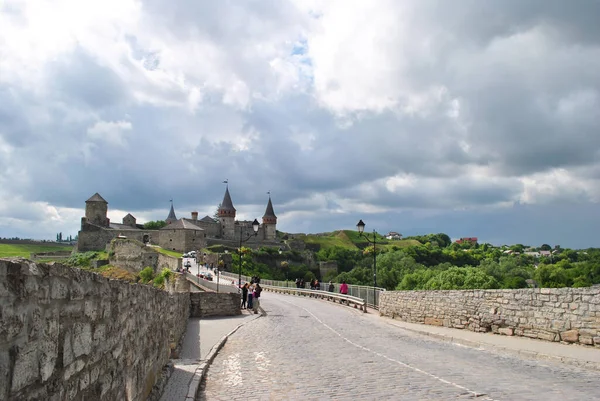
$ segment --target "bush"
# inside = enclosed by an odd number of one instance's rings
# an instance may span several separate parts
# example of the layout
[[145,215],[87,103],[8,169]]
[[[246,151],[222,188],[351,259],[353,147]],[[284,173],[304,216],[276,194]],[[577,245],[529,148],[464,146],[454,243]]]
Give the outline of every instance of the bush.
[[154,277],[154,272],[152,268],[153,267],[147,266],[139,273],[140,281],[143,283],[149,283]]
[[156,287],[160,287],[162,288],[164,286],[165,278],[163,275],[157,275],[153,280],[153,285]]

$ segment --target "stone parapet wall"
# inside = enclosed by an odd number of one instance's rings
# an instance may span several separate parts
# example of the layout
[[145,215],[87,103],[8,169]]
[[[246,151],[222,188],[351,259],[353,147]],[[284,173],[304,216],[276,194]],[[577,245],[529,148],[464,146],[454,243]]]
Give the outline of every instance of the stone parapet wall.
[[128,239],[114,239],[109,246],[109,260],[110,264],[136,272],[140,272],[144,268],[148,266],[152,267],[155,273],[159,273],[163,268],[167,268],[176,271],[178,267],[182,268],[182,259],[161,253],[152,247],[146,245],[141,242],[127,238]]
[[178,258],[171,256],[159,253],[157,261],[157,270],[159,271],[165,268],[175,271],[179,268],[181,269],[183,266],[182,262],[182,258]]
[[190,294],[190,317],[226,316],[232,316],[241,314],[241,299],[240,294],[236,293],[193,292],[192,292]]
[[380,294],[380,314],[408,322],[436,325],[482,332],[490,331],[498,334],[522,336],[550,341],[559,341],[600,346],[600,287],[583,288],[497,290],[431,291],[385,291]]
[[0,259],[0,400],[28,400],[39,399],[54,401],[70,399],[145,401],[169,359],[171,343],[177,343],[185,331],[190,305],[189,293],[170,293],[149,286],[108,279],[94,273],[66,267],[59,264],[37,264],[30,261]]

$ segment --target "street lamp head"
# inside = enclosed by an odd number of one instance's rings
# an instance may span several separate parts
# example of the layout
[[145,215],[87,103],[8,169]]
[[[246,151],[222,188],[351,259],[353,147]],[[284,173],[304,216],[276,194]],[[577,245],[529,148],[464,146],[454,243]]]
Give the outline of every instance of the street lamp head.
[[252,227],[255,234],[257,234],[259,229],[260,224],[259,223],[257,219],[254,219],[253,224],[252,222]]
[[279,254],[281,255],[283,251],[281,247],[280,247],[278,251]]
[[364,232],[365,223],[364,223],[361,218],[357,224],[357,228],[360,235],[361,234]]
[[225,254],[228,254],[228,250],[226,248],[224,251]]

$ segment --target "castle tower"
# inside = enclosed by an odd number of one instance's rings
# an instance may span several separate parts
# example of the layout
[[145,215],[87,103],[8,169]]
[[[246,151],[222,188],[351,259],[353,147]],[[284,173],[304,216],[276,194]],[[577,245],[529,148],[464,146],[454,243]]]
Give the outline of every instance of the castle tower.
[[269,198],[265,213],[262,218],[264,231],[264,240],[270,241],[275,240],[276,234],[276,228],[277,218],[274,212],[270,195],[269,193]]
[[223,200],[218,210],[218,214],[220,225],[220,230],[222,238],[227,239],[234,239],[235,235],[235,222],[236,210],[233,205],[227,185]]
[[173,200],[170,200],[171,204],[171,206],[169,214],[166,220],[164,221],[168,224],[172,224],[171,223],[178,220],[175,214],[173,204]]
[[101,197],[97,192],[93,196],[86,200],[85,217],[88,223],[96,225],[103,227],[109,227],[109,220],[107,217],[108,204],[106,200]]

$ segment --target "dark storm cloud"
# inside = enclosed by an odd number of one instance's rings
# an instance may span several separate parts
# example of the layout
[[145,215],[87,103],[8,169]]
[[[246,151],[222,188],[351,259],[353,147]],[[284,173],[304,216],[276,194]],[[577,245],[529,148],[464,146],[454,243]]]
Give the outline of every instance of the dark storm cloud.
[[[592,197],[589,190],[600,177],[600,73],[600,29],[595,16],[600,15],[599,2],[527,1],[479,2],[414,1],[407,42],[393,31],[380,33],[381,43],[371,44],[391,59],[380,78],[386,88],[370,87],[360,108],[340,113],[317,93],[313,74],[319,66],[341,57],[342,65],[363,61],[358,43],[351,55],[334,48],[321,60],[291,58],[300,40],[304,45],[301,57],[311,54],[310,32],[319,30],[318,22],[291,3],[277,1],[168,3],[155,0],[144,3],[138,31],[127,33],[120,45],[127,49],[118,61],[79,45],[46,64],[39,92],[0,78],[0,155],[11,154],[0,165],[23,174],[12,180],[0,173],[0,198],[20,195],[24,202],[42,201],[58,207],[83,208],[85,199],[99,191],[108,201],[110,210],[145,211],[166,209],[173,198],[178,216],[187,216],[192,210],[211,215],[222,198],[226,178],[238,213],[261,216],[270,190],[284,231],[326,231],[353,226],[366,215],[371,227],[408,233],[446,232],[452,236],[481,236],[495,241],[520,235],[523,242],[545,235],[556,241],[568,234],[582,242],[586,235],[569,231],[575,224],[591,230],[583,215],[592,211],[585,205],[574,211],[560,205]],[[487,206],[518,202],[525,190],[522,178],[564,168],[570,180],[586,182],[572,190],[566,183],[561,188],[570,196],[547,190],[539,199],[549,198],[549,206],[521,206],[496,212]],[[335,68],[327,78],[349,97],[358,81],[345,81]],[[391,98],[389,107],[368,109],[370,95],[378,96],[378,89]],[[412,185],[385,188],[386,178],[411,176]],[[390,212],[365,214],[343,208],[347,205],[365,204],[366,209],[382,208]],[[574,212],[573,220],[543,217],[553,213]],[[551,180],[534,182],[526,190],[559,184]],[[284,63],[288,75],[281,77],[274,66]],[[360,80],[368,80],[374,73],[366,67]],[[401,16],[402,11],[389,10],[385,14]],[[360,36],[364,27],[357,26],[352,32]],[[551,229],[563,225],[555,238]]]
[[61,101],[73,107],[83,107],[95,110],[102,110],[121,105],[127,100],[127,93],[123,81],[109,68],[102,65],[83,49],[77,47],[69,56],[51,64],[48,72],[50,85],[49,90],[53,92],[56,101]]

